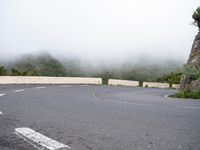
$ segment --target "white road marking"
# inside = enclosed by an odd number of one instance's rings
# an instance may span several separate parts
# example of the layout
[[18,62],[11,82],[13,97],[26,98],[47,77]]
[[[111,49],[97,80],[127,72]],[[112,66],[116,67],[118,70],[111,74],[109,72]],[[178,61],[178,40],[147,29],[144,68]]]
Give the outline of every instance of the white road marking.
[[41,134],[40,133],[33,130],[29,128],[17,128],[16,127],[15,132],[18,136],[22,138],[26,141],[32,145],[36,147],[40,150],[46,149],[51,150],[62,150],[60,149],[65,150],[70,149],[72,148],[68,146],[56,141]]
[[1,92],[0,97],[5,95],[6,94],[2,93]]
[[88,85],[80,85],[78,86],[85,87],[90,86]]
[[44,86],[40,86],[42,87],[36,87],[33,89],[43,89],[47,87]]
[[96,98],[100,98],[95,94],[91,95]]
[[168,98],[168,95],[164,95],[165,98]]
[[71,87],[71,85],[61,85],[60,87],[64,88],[67,87]]
[[[151,104],[138,103],[134,102],[120,101],[109,99],[102,99],[105,101],[117,103],[124,104],[138,105],[143,105],[147,106]],[[101,98],[99,97],[95,94],[91,95],[96,98]]]
[[[6,94],[2,93],[1,92],[0,97],[5,95]],[[0,111],[0,115],[3,115],[3,112]]]
[[13,91],[15,92],[15,93],[24,91],[24,89],[20,89],[18,90]]
[[149,106],[150,104],[139,103],[133,102],[122,101],[110,100],[111,99],[107,100],[106,101],[110,102],[108,101],[116,103],[124,104],[137,105],[142,105]]
[[196,107],[188,106],[177,106],[175,107],[180,108],[193,109],[200,109],[200,107]]

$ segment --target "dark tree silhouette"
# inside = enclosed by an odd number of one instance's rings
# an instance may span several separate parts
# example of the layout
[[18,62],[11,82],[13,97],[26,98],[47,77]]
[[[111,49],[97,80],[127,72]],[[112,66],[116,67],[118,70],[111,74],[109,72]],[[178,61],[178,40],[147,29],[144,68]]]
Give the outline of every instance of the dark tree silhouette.
[[1,66],[0,64],[0,76],[5,76],[7,71],[4,66]]
[[195,21],[194,22],[195,25],[198,26],[198,27],[200,31],[200,8],[199,6],[193,14],[192,17]]

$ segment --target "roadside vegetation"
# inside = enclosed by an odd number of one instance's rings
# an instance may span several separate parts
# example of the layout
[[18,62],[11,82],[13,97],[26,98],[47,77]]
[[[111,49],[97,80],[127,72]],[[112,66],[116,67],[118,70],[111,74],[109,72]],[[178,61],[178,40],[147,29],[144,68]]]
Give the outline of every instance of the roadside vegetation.
[[154,82],[165,83],[169,83],[171,88],[173,84],[179,84],[183,74],[181,71],[177,71],[179,72],[172,72],[168,74],[164,74],[164,75],[160,77],[155,80],[150,80],[148,81]]
[[189,91],[181,90],[175,94],[175,97],[182,98],[198,99],[200,99],[200,91]]
[[[185,65],[183,70],[183,74],[189,79],[193,81],[200,81],[200,67],[196,65],[192,65],[192,66]],[[185,86],[184,90],[181,90],[177,92],[175,96],[179,98],[187,98],[196,99],[200,99],[200,89],[198,90],[192,90],[190,86]]]
[[200,8],[199,6],[193,14],[192,17],[194,20],[193,24],[198,27],[198,28],[200,32]]

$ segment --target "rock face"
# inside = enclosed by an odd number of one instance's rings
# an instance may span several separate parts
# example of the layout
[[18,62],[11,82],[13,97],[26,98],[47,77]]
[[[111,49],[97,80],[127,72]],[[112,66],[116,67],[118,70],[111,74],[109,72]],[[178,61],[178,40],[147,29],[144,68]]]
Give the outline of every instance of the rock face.
[[[189,58],[185,67],[190,68],[196,67],[194,68],[200,68],[200,31],[196,36],[193,44],[192,47],[189,57]],[[180,85],[180,89],[183,90],[200,90],[200,80],[198,79],[190,78],[192,77],[186,74],[184,74],[181,80]],[[191,73],[192,75],[192,70]],[[199,71],[200,73],[200,70]]]
[[189,58],[187,62],[188,65],[196,65],[200,66],[200,31],[196,36],[193,44],[192,47]]

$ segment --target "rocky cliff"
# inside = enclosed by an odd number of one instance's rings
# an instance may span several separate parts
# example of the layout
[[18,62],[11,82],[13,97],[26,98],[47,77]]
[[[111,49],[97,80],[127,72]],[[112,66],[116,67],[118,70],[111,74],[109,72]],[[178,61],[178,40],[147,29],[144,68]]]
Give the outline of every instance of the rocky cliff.
[[188,65],[196,65],[200,66],[200,31],[196,36],[193,44],[192,47],[189,58],[187,62]]
[[181,80],[180,85],[181,90],[189,91],[194,90],[200,90],[200,31],[196,36],[194,41],[192,47],[187,63],[184,68],[184,74]]

